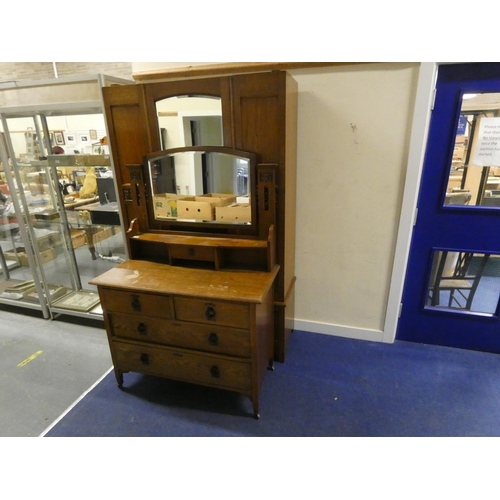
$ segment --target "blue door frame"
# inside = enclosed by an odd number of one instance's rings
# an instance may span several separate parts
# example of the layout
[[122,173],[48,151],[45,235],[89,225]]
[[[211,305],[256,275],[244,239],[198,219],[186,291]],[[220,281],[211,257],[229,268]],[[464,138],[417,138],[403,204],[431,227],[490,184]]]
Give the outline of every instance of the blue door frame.
[[396,339],[500,353],[500,308],[498,303],[494,314],[485,314],[434,309],[426,307],[433,255],[436,250],[457,249],[471,252],[500,254],[500,208],[444,206],[444,201],[460,114],[463,94],[471,93],[500,92],[500,63],[469,63],[463,64],[441,65],[438,69],[435,103],[431,118],[418,199],[418,215],[413,232],[402,298],[402,307],[396,335]]

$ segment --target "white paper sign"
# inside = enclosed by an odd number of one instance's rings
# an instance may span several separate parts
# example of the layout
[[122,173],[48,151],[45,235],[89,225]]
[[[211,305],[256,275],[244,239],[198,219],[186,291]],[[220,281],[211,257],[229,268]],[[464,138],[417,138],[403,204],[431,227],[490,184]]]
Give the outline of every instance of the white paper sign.
[[480,125],[477,144],[474,153],[471,164],[478,166],[500,166],[500,118],[492,117],[494,118],[482,118],[480,121]]

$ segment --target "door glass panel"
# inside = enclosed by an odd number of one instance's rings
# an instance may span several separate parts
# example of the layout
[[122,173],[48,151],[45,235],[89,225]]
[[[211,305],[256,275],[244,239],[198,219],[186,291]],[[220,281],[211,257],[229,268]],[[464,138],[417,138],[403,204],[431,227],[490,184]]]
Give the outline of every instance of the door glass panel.
[[457,206],[484,207],[500,208],[500,93],[481,93],[477,94],[464,94],[459,119],[444,204]]
[[500,255],[450,250],[435,250],[433,254],[433,264],[427,289],[428,293],[426,303],[426,308],[464,312],[479,313],[494,315],[497,311],[500,295]]

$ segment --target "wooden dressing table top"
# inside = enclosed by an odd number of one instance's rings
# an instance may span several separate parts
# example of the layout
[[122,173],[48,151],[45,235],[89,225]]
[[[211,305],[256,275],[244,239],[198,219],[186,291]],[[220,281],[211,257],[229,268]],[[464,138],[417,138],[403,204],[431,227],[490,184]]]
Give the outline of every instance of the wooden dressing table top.
[[94,285],[132,291],[189,296],[249,303],[262,303],[263,298],[272,285],[280,267],[276,264],[271,272],[210,270],[188,268],[137,260],[127,260],[89,282]]

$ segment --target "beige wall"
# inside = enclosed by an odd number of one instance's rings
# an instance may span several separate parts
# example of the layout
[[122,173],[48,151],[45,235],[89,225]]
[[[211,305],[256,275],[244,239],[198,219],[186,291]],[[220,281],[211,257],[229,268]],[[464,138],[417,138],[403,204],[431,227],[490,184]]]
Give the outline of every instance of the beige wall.
[[296,327],[312,331],[381,340],[385,319],[407,163],[419,64],[395,64],[391,63],[290,71],[297,81],[299,90],[298,131],[296,295]]
[[[296,276],[296,329],[382,341],[401,208],[420,63],[383,63],[295,70],[290,71],[298,83],[298,138]],[[133,63],[133,73],[175,66],[169,63]]]

